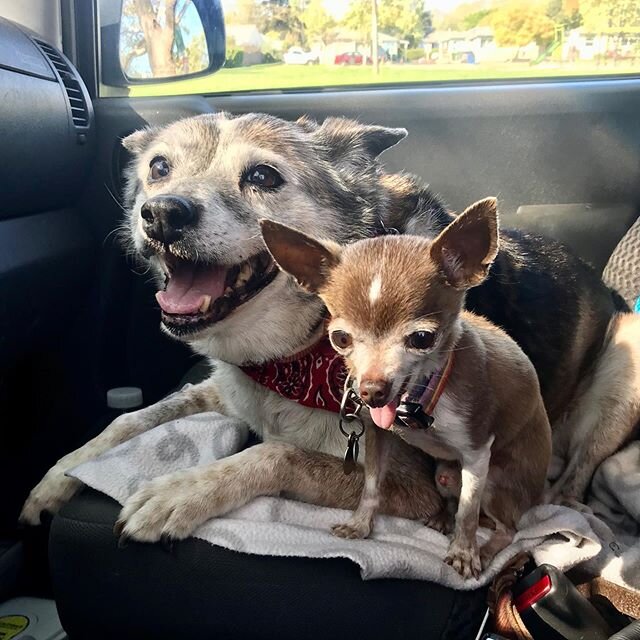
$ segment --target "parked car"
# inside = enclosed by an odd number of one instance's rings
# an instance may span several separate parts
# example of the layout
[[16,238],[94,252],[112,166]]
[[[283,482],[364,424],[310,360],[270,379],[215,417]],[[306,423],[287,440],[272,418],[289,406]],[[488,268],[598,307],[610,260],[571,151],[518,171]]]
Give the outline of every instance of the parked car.
[[285,64],[298,65],[310,65],[319,63],[319,57],[317,53],[304,51],[301,47],[292,47],[284,54],[283,59]]
[[[363,54],[356,52],[344,52],[346,53],[339,54],[335,56],[334,63],[336,65],[361,65],[363,62]],[[372,62],[368,56],[367,63]]]
[[[335,56],[334,63],[336,65],[340,65],[344,66],[349,65],[359,65],[363,64],[363,57],[362,53],[356,52],[346,52]],[[389,60],[389,55],[381,48],[378,56],[378,60],[381,64]],[[372,64],[372,57],[367,55],[365,64]]]

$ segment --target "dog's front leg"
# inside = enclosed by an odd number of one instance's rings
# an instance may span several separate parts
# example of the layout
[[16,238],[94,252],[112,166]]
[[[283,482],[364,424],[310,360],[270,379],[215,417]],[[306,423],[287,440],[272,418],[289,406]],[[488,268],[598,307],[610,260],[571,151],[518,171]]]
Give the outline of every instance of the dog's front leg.
[[486,451],[475,451],[463,455],[461,474],[461,488],[458,509],[456,514],[454,536],[444,560],[466,579],[473,577],[478,578],[481,570],[481,561],[476,536],[479,523],[480,506],[489,468],[490,450],[490,444]]
[[146,484],[126,501],[115,528],[116,535],[144,542],[154,542],[163,539],[183,539],[191,535],[195,529],[206,521],[240,507],[258,496],[274,496],[283,494],[312,504],[354,509],[362,489],[362,471],[358,469],[348,476],[344,475],[340,458],[319,452],[304,450],[284,442],[272,441],[256,445],[208,465],[187,469],[154,479]]
[[380,498],[381,486],[386,473],[389,455],[389,447],[388,434],[374,425],[367,425],[365,437],[366,443],[364,470],[364,486],[357,509],[347,523],[334,525],[331,530],[334,535],[344,538],[367,538],[371,531],[374,517],[380,506]]
[[169,421],[200,412],[209,411],[224,411],[212,381],[208,380],[199,384],[186,388],[171,395],[155,404],[137,411],[121,415],[115,420],[100,434],[78,449],[61,458],[47,473],[37,486],[32,490],[23,507],[20,517],[20,521],[27,524],[36,525],[40,523],[40,515],[44,511],[54,514],[81,488],[82,483],[76,479],[65,476],[67,471],[152,428]]

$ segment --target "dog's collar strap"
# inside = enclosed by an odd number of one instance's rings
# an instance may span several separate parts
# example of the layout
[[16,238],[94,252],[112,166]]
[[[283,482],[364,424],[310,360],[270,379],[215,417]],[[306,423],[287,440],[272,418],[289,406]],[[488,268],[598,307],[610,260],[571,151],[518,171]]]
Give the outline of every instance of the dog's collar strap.
[[339,414],[347,373],[342,359],[334,350],[326,333],[319,341],[307,349],[293,356],[256,365],[248,365],[240,367],[243,372],[259,384],[287,399],[308,407],[327,410]]
[[396,422],[401,426],[422,429],[429,429],[433,423],[432,413],[445,389],[452,371],[454,359],[453,352],[451,352],[444,366],[425,378],[422,384],[416,385],[415,389],[424,389],[423,393],[414,395],[409,393],[402,397],[401,401],[396,414]]
[[431,415],[437,403],[444,391],[452,371],[454,360],[454,354],[451,352],[443,368],[433,373],[426,384],[426,388],[419,401],[427,415]]

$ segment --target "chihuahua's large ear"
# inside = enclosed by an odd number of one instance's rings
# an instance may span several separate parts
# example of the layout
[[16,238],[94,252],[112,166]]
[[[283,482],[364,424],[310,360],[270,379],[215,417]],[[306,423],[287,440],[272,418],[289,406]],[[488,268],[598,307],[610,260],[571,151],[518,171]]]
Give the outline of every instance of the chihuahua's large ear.
[[373,125],[362,124],[354,120],[343,118],[330,117],[325,120],[315,133],[316,137],[321,140],[332,156],[337,160],[355,155],[362,157],[363,153],[374,158],[378,156],[384,151],[397,144],[407,136],[407,130],[403,128],[395,128]]
[[137,154],[143,151],[149,144],[157,132],[155,128],[149,127],[135,131],[129,135],[122,139],[122,146],[128,151],[133,154]]
[[283,271],[292,275],[303,288],[312,293],[318,293],[326,282],[331,271],[340,262],[340,249],[338,245],[328,245],[291,228],[269,220],[263,219],[260,223],[264,241],[269,251],[278,265]]
[[485,278],[491,265],[497,254],[499,244],[497,202],[496,198],[486,198],[470,206],[461,214],[435,239],[430,248],[431,257],[439,266],[450,285],[459,289],[466,289],[479,285]]

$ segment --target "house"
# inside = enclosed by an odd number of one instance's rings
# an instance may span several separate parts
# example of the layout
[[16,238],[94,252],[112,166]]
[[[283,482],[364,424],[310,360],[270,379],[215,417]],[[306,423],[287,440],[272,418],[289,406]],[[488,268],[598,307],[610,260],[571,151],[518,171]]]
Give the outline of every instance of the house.
[[589,61],[604,58],[634,58],[640,56],[640,27],[627,27],[623,29],[609,28],[597,32],[581,27],[569,32],[562,45],[562,59],[572,62],[578,60],[584,60]]
[[516,59],[527,60],[534,60],[539,54],[539,47],[534,41],[522,47],[500,46],[496,43],[492,26],[478,26],[466,31],[435,31],[428,35],[423,44],[427,57],[437,58],[440,62],[469,62],[473,63],[496,62],[510,62]]
[[[324,64],[333,64],[335,57],[341,54],[351,52],[356,52],[361,53],[367,57],[371,57],[371,44],[369,40],[365,40],[362,34],[354,30],[344,28],[340,28],[335,31],[331,37],[329,42],[322,47],[317,45],[320,43],[312,43],[311,50],[320,50],[320,62]],[[379,55],[387,54],[392,59],[399,57],[407,47],[409,43],[394,36],[383,32],[378,32],[378,39]]]
[[243,65],[260,64],[263,59],[262,48],[265,41],[265,37],[259,30],[255,24],[229,24],[225,26],[226,36],[228,43],[233,43],[233,47],[244,51]]
[[409,41],[400,39],[389,34],[378,32],[378,46],[384,50],[391,59],[396,59],[402,56],[406,50],[409,44]]

